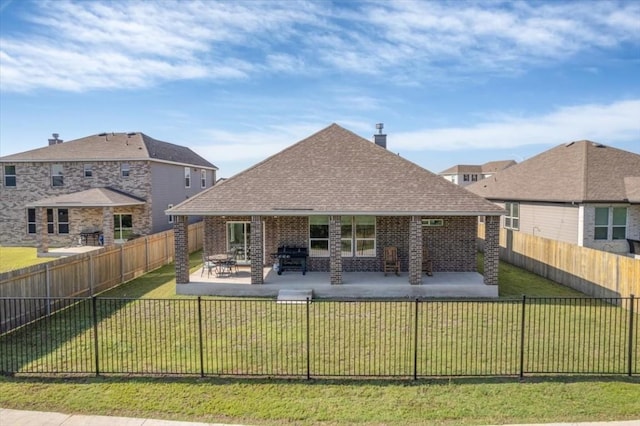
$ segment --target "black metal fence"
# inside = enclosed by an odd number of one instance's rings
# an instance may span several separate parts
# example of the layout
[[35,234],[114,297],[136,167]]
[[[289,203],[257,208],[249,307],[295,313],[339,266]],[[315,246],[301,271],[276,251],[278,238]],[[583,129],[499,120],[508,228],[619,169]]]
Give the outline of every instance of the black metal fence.
[[107,374],[304,377],[309,378],[351,377],[383,377],[414,378],[452,376],[521,376],[533,374],[568,374],[635,375],[640,371],[639,305],[635,298],[534,298],[487,300],[333,301],[316,300],[299,303],[278,303],[273,300],[223,299],[122,299],[95,297],[82,299],[55,299],[56,311],[24,326],[12,327],[12,322],[23,324],[20,313],[51,309],[51,299],[23,298],[0,298],[0,321],[5,331],[0,336],[0,372],[4,374]]

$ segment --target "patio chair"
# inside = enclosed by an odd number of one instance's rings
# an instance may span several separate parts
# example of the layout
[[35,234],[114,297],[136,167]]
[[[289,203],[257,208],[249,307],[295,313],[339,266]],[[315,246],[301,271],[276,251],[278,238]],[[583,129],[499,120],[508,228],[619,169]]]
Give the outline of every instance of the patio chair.
[[208,260],[207,261],[207,257],[203,252],[203,266],[201,272],[201,278],[203,275],[205,270],[207,270],[208,276],[209,278],[211,275],[215,270],[216,266],[215,262]]
[[383,265],[384,275],[386,276],[389,271],[393,272],[398,276],[400,272],[400,264],[397,253],[397,247],[389,246],[391,247],[385,247],[384,252]]
[[237,260],[238,254],[238,248],[234,248],[228,251],[227,252],[227,256],[226,265],[225,265],[228,269],[229,273],[232,273],[237,274],[238,270]]
[[423,247],[422,271],[426,273],[427,276],[432,276],[433,274],[432,260],[429,251],[427,247]]

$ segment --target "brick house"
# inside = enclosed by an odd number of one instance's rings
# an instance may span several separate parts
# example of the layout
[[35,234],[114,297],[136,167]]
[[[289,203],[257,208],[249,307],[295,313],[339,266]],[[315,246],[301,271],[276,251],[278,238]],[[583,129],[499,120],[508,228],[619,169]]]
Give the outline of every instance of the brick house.
[[377,134],[373,143],[333,123],[328,127],[293,145],[237,175],[168,210],[175,217],[176,243],[176,280],[178,285],[189,283],[186,225],[190,216],[203,216],[205,224],[204,253],[220,253],[232,248],[240,248],[241,260],[251,265],[251,284],[263,284],[263,267],[271,263],[270,255],[281,246],[305,247],[309,250],[308,270],[329,272],[331,284],[342,284],[342,272],[381,271],[384,247],[397,246],[402,271],[408,272],[410,284],[421,284],[423,253],[427,250],[435,271],[476,271],[476,236],[478,216],[486,216],[487,242],[484,283],[497,285],[498,243],[498,225],[503,209],[385,149],[386,135]]
[[145,235],[169,229],[173,226],[173,218],[166,216],[163,211],[212,186],[216,179],[217,168],[188,148],[156,140],[142,133],[104,133],[62,143],[56,133],[45,147],[11,155],[0,157],[2,180],[0,188],[0,245],[38,246],[40,252],[46,252],[49,247],[73,246],[80,244],[96,245],[102,242],[106,245],[125,240],[134,235]]
[[640,240],[640,155],[587,140],[583,140],[556,146],[518,164],[498,172],[491,178],[470,185],[465,188],[507,209],[501,225],[508,230],[520,232],[600,250],[622,254],[630,251],[628,240]]

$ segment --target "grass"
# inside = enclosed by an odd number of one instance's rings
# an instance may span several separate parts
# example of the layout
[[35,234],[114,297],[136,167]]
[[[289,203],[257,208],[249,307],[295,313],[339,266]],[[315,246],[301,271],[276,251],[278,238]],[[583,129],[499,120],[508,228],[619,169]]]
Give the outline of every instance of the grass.
[[0,246],[0,273],[7,272],[13,270],[51,261],[56,258],[37,258],[37,249],[32,247],[6,247]]
[[[556,376],[528,378],[523,383],[513,378],[490,378],[426,380],[305,380],[265,379],[99,377],[95,378],[0,378],[0,406],[9,408],[227,423],[325,425],[339,424],[388,425],[435,424],[441,425],[596,421],[640,419],[640,378]],[[119,347],[120,358],[109,360],[105,367],[131,367],[127,354],[136,346],[144,347],[151,365],[162,365],[162,349],[172,350],[181,366],[196,356],[187,350],[184,343],[194,339],[192,318],[193,298],[183,297],[177,302],[148,300],[175,296],[174,268],[166,266],[103,294],[110,297],[135,297],[143,300],[118,303],[103,311],[100,333],[118,331],[110,344]],[[278,328],[261,330],[257,325],[270,321],[289,321],[286,329],[293,341],[290,347],[276,346],[283,358],[274,365],[277,370],[284,363],[293,362],[298,348],[299,316],[282,316],[284,312],[295,312],[299,307],[285,304],[284,311],[256,304],[238,316],[237,303],[211,297],[204,305],[210,320],[205,322],[205,337],[221,331],[235,337],[241,329],[260,330],[245,340],[236,340],[226,347],[212,338],[206,340],[213,350],[240,350],[249,354],[249,369],[271,361],[259,358],[254,350],[264,339],[281,344],[284,340]],[[391,317],[397,322],[407,315],[357,310],[357,304],[333,306],[329,303],[313,303],[312,317],[316,322],[334,317],[333,330],[340,330],[356,321],[375,319],[375,326],[361,333],[320,336],[314,350],[329,348],[324,356],[339,355],[335,363],[345,362],[353,368],[363,357],[347,350],[354,345],[372,344],[358,353],[366,355],[366,363],[379,357],[392,358],[394,353],[384,353],[390,333],[385,333],[386,327],[395,326],[380,319]],[[500,269],[500,292],[502,297],[529,296],[576,296],[580,294],[502,262]],[[456,327],[455,306],[435,301],[426,310],[442,322],[428,326],[434,338],[447,339],[431,343],[436,348],[471,340],[474,333],[487,333],[482,327],[468,329]],[[89,356],[92,342],[88,331],[72,332],[62,319],[55,334],[43,336],[50,341],[59,338],[41,358],[29,360],[36,365],[43,365],[55,354],[64,356],[69,350],[69,342],[75,341],[86,346]],[[177,320],[163,328],[180,332],[151,340],[139,326],[145,318],[172,318],[177,313]],[[545,319],[566,311],[555,305],[542,304],[532,310],[532,320],[544,325]],[[493,316],[474,304],[474,315],[485,323],[500,322],[509,336],[509,317]],[[542,328],[535,330],[551,345],[568,340],[568,334],[558,334],[558,330]],[[222,359],[206,357],[210,368],[232,368]],[[579,305],[575,310],[583,315],[581,322],[591,323],[590,311]],[[32,328],[24,342],[38,342],[42,337]],[[199,252],[190,257],[192,269],[198,268]],[[449,360],[459,355],[440,353]],[[608,306],[605,312],[617,312],[618,308]],[[492,351],[491,358],[505,356]],[[577,354],[565,353],[566,360]],[[401,356],[394,363],[406,362]]]

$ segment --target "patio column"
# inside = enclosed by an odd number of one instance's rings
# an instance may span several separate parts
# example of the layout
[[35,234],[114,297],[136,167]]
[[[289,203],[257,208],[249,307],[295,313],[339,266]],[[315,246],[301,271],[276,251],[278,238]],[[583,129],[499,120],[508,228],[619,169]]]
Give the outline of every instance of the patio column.
[[213,250],[215,238],[215,218],[211,216],[205,216],[203,230],[204,234],[203,243],[203,255],[209,255],[213,254]]
[[484,283],[487,285],[498,285],[499,250],[499,230],[500,216],[486,216],[485,219],[484,252]]
[[103,230],[102,228],[103,235],[103,246],[112,246],[115,244],[114,239],[114,228],[113,207],[103,207]]
[[189,283],[189,255],[188,232],[188,216],[174,216],[174,236],[175,252],[174,257],[175,267],[176,285]]
[[422,231],[422,222],[420,216],[412,216],[409,225],[409,263],[408,267],[409,275],[409,284],[414,285],[420,285],[422,282],[422,262],[423,254]]
[[35,208],[36,212],[36,222],[38,231],[36,235],[37,241],[37,253],[48,253],[49,243],[48,231],[47,216],[47,209],[44,207]]
[[330,267],[330,285],[342,285],[342,267],[341,244],[341,216],[329,216],[329,245]]
[[262,220],[261,216],[251,216],[251,229],[250,234],[251,242],[250,240],[251,248],[251,284],[259,285],[264,283],[263,272],[264,267],[263,262],[263,239]]

